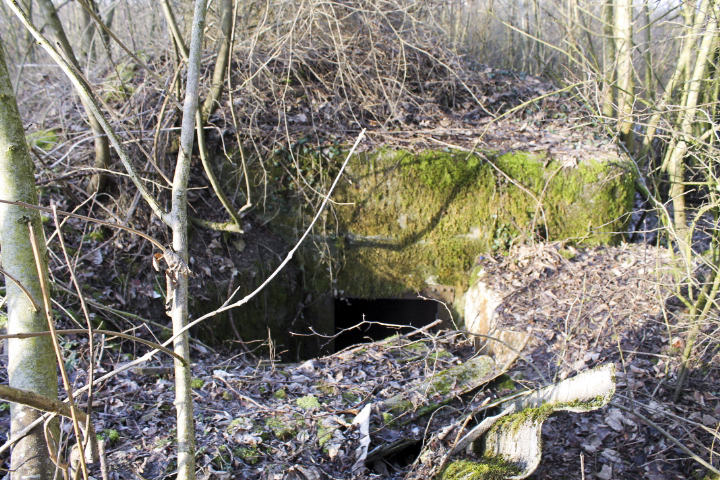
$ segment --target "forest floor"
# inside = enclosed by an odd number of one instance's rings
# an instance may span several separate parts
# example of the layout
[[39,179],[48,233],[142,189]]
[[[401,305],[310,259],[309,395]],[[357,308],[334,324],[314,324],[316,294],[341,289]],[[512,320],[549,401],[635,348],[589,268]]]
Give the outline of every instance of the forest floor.
[[[381,425],[376,417],[371,423],[370,450],[402,440],[408,441],[369,463],[367,472],[353,470],[360,435],[351,423],[366,403],[381,401],[409,389],[434,373],[465,361],[473,355],[472,343],[462,333],[446,331],[405,336],[392,342],[362,345],[340,353],[295,364],[254,361],[241,353],[213,353],[198,345],[192,352],[198,463],[201,478],[300,478],[426,478],[417,459],[424,450],[447,450],[462,432],[457,419],[496,399],[573,376],[599,364],[614,363],[617,370],[617,390],[612,404],[592,413],[554,415],[543,426],[543,458],[532,479],[702,479],[705,470],[666,437],[666,433],[707,459],[720,416],[717,345],[707,335],[694,360],[694,367],[678,404],[672,402],[678,354],[684,346],[677,321],[683,309],[674,302],[671,290],[671,256],[667,250],[639,244],[576,250],[571,258],[559,254],[557,244],[517,248],[508,256],[488,256],[480,259],[493,288],[509,293],[498,310],[501,326],[530,333],[531,339],[520,358],[500,380],[459,396],[431,415],[409,414],[406,426]],[[113,479],[172,478],[174,469],[174,384],[167,372],[130,371],[112,378],[94,393],[93,404],[95,427],[108,444],[108,458]],[[86,338],[67,335],[64,347],[71,348],[68,366],[77,385],[85,382]],[[131,358],[116,341],[108,341],[95,373],[113,370]],[[445,427],[450,428],[442,442],[426,442]],[[10,412],[5,408],[0,416],[2,430],[7,431]],[[655,423],[650,425],[619,407],[638,412]],[[477,415],[477,420],[496,412],[490,410]]]

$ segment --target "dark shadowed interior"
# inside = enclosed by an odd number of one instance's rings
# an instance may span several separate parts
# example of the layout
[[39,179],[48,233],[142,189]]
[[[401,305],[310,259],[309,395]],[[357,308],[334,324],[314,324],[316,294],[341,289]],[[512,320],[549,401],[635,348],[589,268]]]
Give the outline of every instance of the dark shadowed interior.
[[335,340],[335,351],[339,351],[349,346],[383,339],[398,333],[403,334],[427,325],[435,321],[437,314],[437,302],[418,299],[335,299],[335,328],[338,335]]

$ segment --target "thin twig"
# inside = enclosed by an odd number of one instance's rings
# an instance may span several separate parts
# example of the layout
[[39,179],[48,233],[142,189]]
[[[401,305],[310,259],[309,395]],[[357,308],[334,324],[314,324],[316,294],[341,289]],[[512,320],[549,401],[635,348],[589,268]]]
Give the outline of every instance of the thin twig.
[[[246,204],[239,209],[238,214],[252,207],[250,184],[243,145],[240,136],[240,131],[235,108],[231,107],[230,111],[233,124],[242,166],[246,187]],[[233,8],[233,18],[230,41],[230,51],[231,53],[234,45],[236,29],[236,24],[238,5],[238,0],[235,0]],[[229,103],[232,107],[234,104],[232,81],[232,68],[227,68],[228,95]]]
[[[247,356],[251,358],[256,361],[259,359],[254,355],[247,346],[241,337],[233,318],[232,310],[228,310],[228,319],[234,334],[237,341],[245,352]],[[234,281],[237,275],[237,273],[234,269],[228,284],[227,296],[230,297],[232,293],[234,286]]]
[[[143,232],[123,225],[93,218],[73,213],[57,210],[57,214],[68,217],[81,219],[110,227],[121,229],[139,236],[149,241],[163,252],[168,250],[157,240]],[[0,203],[4,203],[19,206],[44,212],[53,213],[53,209],[18,201],[12,201],[0,199]]]
[[[53,218],[56,226],[56,230],[66,264],[70,273],[72,281],[76,289],[81,304],[81,308],[85,317],[87,327],[89,351],[88,373],[88,384],[92,384],[94,379],[95,361],[95,347],[92,322],[90,318],[86,303],[72,264],[68,255],[60,225],[56,206],[53,202],[52,206]],[[85,431],[89,431],[92,411],[93,389],[88,389],[87,408],[86,414],[88,419],[86,424]],[[89,437],[86,437],[86,443],[83,444],[84,448],[88,448]]]
[[[160,77],[147,65],[134,54],[112,31],[98,16],[94,9],[87,4],[87,0],[78,0],[83,9],[90,15],[97,25],[111,37],[118,45],[123,50],[140,66],[151,75],[156,82],[160,85],[164,83]],[[164,92],[171,98],[173,102],[177,107],[181,107],[180,102],[176,99],[171,91]]]
[[0,385],[0,399],[5,401],[29,406],[38,410],[46,412],[53,413],[69,418],[73,419],[73,412],[71,412],[71,408],[75,409],[74,415],[76,415],[78,420],[85,423],[89,421],[89,416],[79,409],[71,406],[61,401],[49,398],[41,394],[4,385]]
[[[130,319],[159,328],[163,331],[171,332],[171,328],[153,320],[147,319],[135,314],[127,312],[103,305],[90,299],[85,299],[89,306],[90,305],[102,311],[106,311],[125,319]],[[191,338],[192,342],[197,344],[211,352],[216,353],[216,350],[210,346],[197,339]],[[69,294],[76,296],[77,294],[56,281],[55,287]],[[139,337],[137,341],[143,341]],[[118,332],[113,332],[111,333],[115,334]]]

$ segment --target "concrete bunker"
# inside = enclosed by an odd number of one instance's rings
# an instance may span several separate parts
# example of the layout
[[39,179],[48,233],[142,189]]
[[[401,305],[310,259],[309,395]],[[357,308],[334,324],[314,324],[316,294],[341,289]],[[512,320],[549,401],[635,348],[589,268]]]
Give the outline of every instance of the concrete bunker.
[[[568,241],[591,245],[618,242],[633,205],[634,181],[626,158],[614,151],[598,150],[573,152],[573,160],[543,151],[483,151],[481,156],[453,150],[415,152],[385,148],[353,155],[332,196],[332,202],[292,260],[293,272],[283,273],[285,282],[272,282],[270,290],[250,301],[236,325],[244,341],[263,341],[270,335],[291,358],[306,358],[340,350],[348,334],[338,338],[334,350],[327,340],[340,330],[362,322],[362,315],[346,319],[340,299],[396,302],[418,299],[418,293],[444,303],[429,306],[436,314],[451,317],[440,327],[469,329],[479,334],[486,333],[489,304],[466,317],[466,295],[477,280],[473,275],[484,253],[499,253],[526,241]],[[252,171],[253,184],[267,186],[266,190],[254,192],[255,198],[264,198],[264,207],[254,214],[288,245],[294,245],[315,216],[315,205],[308,205],[306,196],[285,174],[286,162],[324,162],[330,173],[337,160],[319,152],[290,159],[278,156],[267,170]],[[261,263],[236,283],[253,289],[275,265]],[[369,328],[344,345],[385,338],[396,331],[373,332]],[[225,335],[232,335],[226,319],[218,317],[216,323],[207,323],[210,330],[218,333],[222,322]],[[378,315],[379,323],[399,323]],[[266,184],[265,175],[275,180]]]

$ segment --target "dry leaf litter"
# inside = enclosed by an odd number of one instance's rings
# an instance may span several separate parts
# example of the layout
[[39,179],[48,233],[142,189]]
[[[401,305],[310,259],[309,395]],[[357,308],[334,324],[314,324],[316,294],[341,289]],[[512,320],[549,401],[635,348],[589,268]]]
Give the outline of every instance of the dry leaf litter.
[[[615,362],[618,373],[617,403],[642,413],[703,456],[700,445],[712,445],[708,429],[716,428],[720,407],[712,382],[718,366],[716,358],[705,358],[705,369],[694,372],[680,404],[670,404],[680,337],[669,342],[668,329],[676,328],[670,291],[672,257],[666,250],[640,245],[578,249],[556,245],[516,246],[508,256],[487,256],[478,258],[486,283],[506,296],[495,317],[499,327],[528,332],[532,338],[506,379],[466,393],[452,384],[447,392],[426,391],[412,397],[413,408],[398,417],[371,416],[368,465],[357,465],[362,436],[353,420],[367,404],[375,404],[409,390],[441,371],[467,361],[473,354],[472,341],[459,331],[423,334],[360,346],[334,355],[297,364],[249,363],[238,356],[228,359],[196,346],[193,379],[200,479],[254,478],[273,479],[426,478],[448,459],[446,454],[459,437],[468,414],[477,413],[477,420],[496,412],[482,408],[511,393],[542,386],[544,382],[563,379],[602,363]],[[586,478],[669,479],[692,478],[700,469],[655,429],[613,405],[592,414],[555,416],[545,422],[543,461],[531,479],[580,478],[583,464]],[[112,379],[97,392],[93,401],[96,430],[109,438],[108,452],[113,479],[171,478],[174,467],[173,379],[129,372]],[[114,368],[107,356],[97,374]],[[72,376],[81,385],[85,374],[78,368]],[[2,423],[7,426],[8,410],[2,412]],[[669,318],[666,325],[662,305]]]

